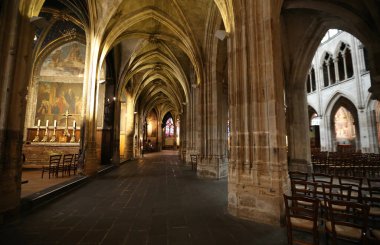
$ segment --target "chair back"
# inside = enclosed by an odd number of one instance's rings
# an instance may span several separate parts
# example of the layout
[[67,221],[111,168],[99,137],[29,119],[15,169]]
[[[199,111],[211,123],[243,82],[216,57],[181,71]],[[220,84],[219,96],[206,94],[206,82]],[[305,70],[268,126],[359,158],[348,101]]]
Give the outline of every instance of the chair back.
[[298,180],[307,181],[308,177],[308,173],[297,171],[289,171],[289,178],[292,180]]
[[368,219],[369,209],[367,205],[355,202],[344,201],[340,200],[327,200],[328,209],[327,213],[327,219],[325,228],[327,233],[332,235],[335,244],[337,238],[342,238],[346,240],[357,241],[363,240],[368,226]]
[[333,182],[333,176],[328,174],[320,173],[313,173],[312,176],[313,182],[319,183],[322,184],[332,184]]
[[50,159],[49,164],[51,166],[58,166],[61,160],[62,156],[63,155],[59,155],[58,154],[54,155],[50,155]]
[[352,199],[356,199],[357,202],[361,202],[362,194],[362,188],[363,178],[359,177],[344,177],[340,176],[339,179],[339,184],[343,186],[351,186],[351,197]]
[[302,243],[301,241],[297,241],[297,239],[293,239],[293,230],[300,230],[308,232],[312,234],[313,240],[313,244],[319,244],[318,223],[318,218],[319,200],[314,198],[302,196],[290,196],[284,195],[285,207],[287,228],[288,244],[298,243]]
[[317,183],[307,181],[297,180],[291,180],[291,186],[292,196],[299,196],[310,197],[314,198],[316,195]]
[[64,154],[63,159],[63,164],[64,166],[68,166],[72,163],[74,155],[72,154]]

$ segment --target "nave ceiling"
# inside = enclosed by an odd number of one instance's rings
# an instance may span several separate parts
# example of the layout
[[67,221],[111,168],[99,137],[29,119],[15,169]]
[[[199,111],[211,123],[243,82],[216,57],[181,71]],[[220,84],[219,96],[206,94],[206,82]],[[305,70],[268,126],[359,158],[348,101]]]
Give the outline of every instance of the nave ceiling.
[[[204,72],[205,63],[210,52],[207,45],[211,39],[217,38],[210,32],[210,28],[223,28],[222,19],[218,8],[213,0],[126,0],[100,1],[46,0],[43,5],[39,16],[45,17],[49,15],[49,22],[58,20],[70,23],[80,30],[76,32],[85,40],[91,37],[100,42],[98,69],[102,66],[108,54],[112,53],[112,61],[117,90],[116,92],[119,97],[131,96],[143,114],[147,114],[152,108],[160,107],[165,113],[169,111],[175,114],[181,113],[188,102],[191,87],[199,85],[205,78]],[[57,31],[52,24],[49,24],[50,32]],[[40,37],[49,38],[48,34]],[[44,40],[39,40],[41,47]],[[69,33],[64,31],[60,33]]]

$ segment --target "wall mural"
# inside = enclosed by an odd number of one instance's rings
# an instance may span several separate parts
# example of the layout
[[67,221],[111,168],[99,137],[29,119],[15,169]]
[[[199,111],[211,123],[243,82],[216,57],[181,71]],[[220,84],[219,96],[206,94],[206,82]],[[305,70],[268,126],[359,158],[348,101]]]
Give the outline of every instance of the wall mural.
[[338,144],[349,145],[354,143],[355,135],[354,119],[351,113],[343,107],[340,107],[336,113],[334,118],[335,124],[336,140]]
[[53,120],[57,120],[58,126],[65,126],[65,120],[62,115],[67,111],[72,115],[71,120],[75,120],[80,124],[80,116],[82,108],[82,96],[83,84],[73,84],[54,82],[40,82],[39,85],[37,99],[36,116],[35,125],[39,119],[42,121],[42,125],[47,120],[53,123]]
[[71,42],[61,46],[49,54],[43,62],[41,68],[38,78],[37,99],[34,124],[37,125],[38,120],[41,120],[41,126],[45,125],[46,120],[49,120],[51,126],[53,121],[57,119],[57,125],[62,127],[65,126],[65,120],[63,114],[67,111],[72,115],[69,120],[70,125],[74,119],[79,127],[81,124],[82,96],[83,86],[83,79],[85,63],[85,45],[78,42]]

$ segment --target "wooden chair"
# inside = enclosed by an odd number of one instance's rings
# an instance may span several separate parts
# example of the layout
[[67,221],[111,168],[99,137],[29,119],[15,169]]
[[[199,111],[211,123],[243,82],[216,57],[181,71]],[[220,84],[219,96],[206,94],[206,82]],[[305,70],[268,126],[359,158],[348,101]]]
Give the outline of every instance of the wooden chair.
[[62,163],[58,165],[57,172],[57,176],[59,172],[62,172],[62,178],[66,172],[67,173],[70,175],[70,166],[72,162],[73,158],[73,154],[64,154]]
[[79,154],[74,154],[74,158],[70,166],[69,167],[69,177],[70,175],[70,171],[72,170],[74,174],[75,175],[76,175],[79,161]]
[[351,202],[352,200],[352,199],[356,199],[357,202],[361,202],[362,194],[362,188],[363,178],[359,177],[344,177],[340,176],[339,179],[339,184],[345,186],[350,186],[352,187],[351,192]]
[[369,208],[369,218],[368,223],[369,231],[369,238],[375,245],[375,243],[380,244],[380,198],[376,197],[363,197],[363,203],[367,205]]
[[[319,200],[314,198],[298,196],[290,196],[284,195],[286,217],[288,244],[305,244],[305,242],[298,239],[294,239],[294,231],[300,231],[312,234],[312,244],[319,244],[318,219]],[[308,203],[308,206],[303,204]]]
[[42,167],[42,171],[41,178],[43,178],[44,172],[48,172],[49,174],[49,178],[50,180],[50,175],[57,176],[57,170],[61,160],[62,156],[63,155],[50,155],[49,165],[43,165]]
[[191,160],[192,170],[196,170],[195,171],[197,170],[197,166],[198,156],[196,155],[190,155]]
[[291,180],[291,186],[292,196],[299,196],[310,197],[315,198],[316,195],[317,183],[307,181],[299,180]]
[[[328,201],[331,200],[347,201],[351,201],[351,191],[352,187],[350,186],[345,186],[333,184],[322,184],[322,195],[323,197],[321,201],[321,206],[323,217],[325,220],[327,218],[328,210],[327,212],[328,206]],[[342,207],[336,207],[338,209]],[[317,195],[318,197],[318,192]]]
[[337,239],[340,239],[352,242],[364,242],[366,238],[365,235],[367,231],[368,225],[368,215],[369,209],[367,205],[359,203],[339,200],[327,200],[328,211],[326,224],[325,225],[325,230],[328,241],[328,236],[331,236],[333,244],[337,244]]
[[308,179],[308,173],[297,171],[289,171],[289,176],[290,180],[298,180],[307,181]]
[[313,173],[312,176],[313,183],[314,182],[322,184],[324,183],[325,184],[332,184],[333,182],[333,176],[328,174],[318,173]]

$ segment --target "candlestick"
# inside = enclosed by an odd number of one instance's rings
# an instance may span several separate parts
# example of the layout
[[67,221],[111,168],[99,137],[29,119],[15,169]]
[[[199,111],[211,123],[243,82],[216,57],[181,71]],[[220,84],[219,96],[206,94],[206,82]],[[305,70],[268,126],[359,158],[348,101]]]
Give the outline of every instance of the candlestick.
[[43,139],[42,138],[41,142],[47,142],[48,140],[48,122],[49,120],[46,121],[45,133]]
[[[38,142],[39,140],[39,133],[40,127],[38,124],[37,131],[35,138],[34,137],[33,142]],[[39,119],[38,121],[40,121]]]
[[74,121],[72,133],[70,141],[70,143],[75,143],[76,140],[75,135],[75,129],[76,131],[75,125],[75,121]]
[[53,134],[51,138],[50,142],[55,142],[56,140],[56,120],[54,125],[55,125],[53,128]]

